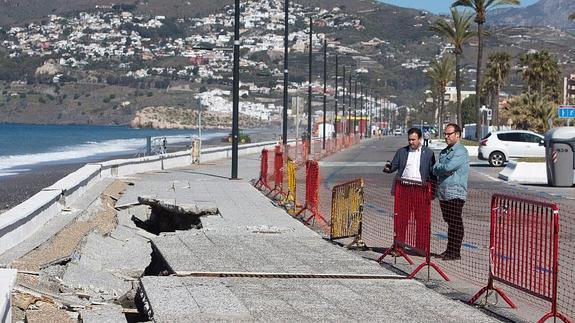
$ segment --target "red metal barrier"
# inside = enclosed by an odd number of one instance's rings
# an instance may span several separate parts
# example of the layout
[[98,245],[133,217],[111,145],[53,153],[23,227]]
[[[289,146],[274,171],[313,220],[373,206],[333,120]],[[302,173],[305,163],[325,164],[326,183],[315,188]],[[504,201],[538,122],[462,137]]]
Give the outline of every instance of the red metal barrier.
[[305,212],[308,211],[312,214],[306,219],[303,220],[306,225],[313,219],[313,220],[317,219],[323,221],[326,225],[330,225],[325,218],[321,214],[319,208],[319,166],[318,162],[313,160],[309,160],[306,164],[306,185],[305,204],[303,208],[297,213],[296,213],[295,217],[299,217],[301,214],[305,216]]
[[274,188],[268,194],[276,193],[271,198],[275,198],[279,195],[286,195],[283,189],[283,173],[284,169],[283,164],[283,153],[280,145],[275,146],[274,161]]
[[260,175],[259,179],[258,180],[255,184],[255,188],[261,189],[265,188],[269,190],[272,190],[268,183],[267,179],[268,177],[268,151],[267,149],[263,149],[261,153]]
[[447,282],[449,279],[446,275],[436,264],[431,261],[430,243],[431,235],[431,212],[432,190],[431,183],[403,180],[395,180],[394,207],[394,238],[392,246],[378,260],[379,263],[388,255],[395,251],[405,258],[409,264],[413,264],[413,262],[406,253],[405,248],[425,257],[425,261],[416,268],[408,277],[413,278],[420,270],[426,266],[434,268]]
[[552,317],[559,318],[565,322],[571,321],[557,310],[557,295],[559,232],[559,218],[558,209],[555,203],[533,201],[509,195],[493,194],[491,204],[490,255],[490,268],[488,284],[470,299],[469,304],[474,304],[485,291],[494,290],[513,308],[517,307],[502,290],[494,286],[492,282],[497,281],[545,300],[551,302],[551,310],[542,317],[538,322],[543,322]]

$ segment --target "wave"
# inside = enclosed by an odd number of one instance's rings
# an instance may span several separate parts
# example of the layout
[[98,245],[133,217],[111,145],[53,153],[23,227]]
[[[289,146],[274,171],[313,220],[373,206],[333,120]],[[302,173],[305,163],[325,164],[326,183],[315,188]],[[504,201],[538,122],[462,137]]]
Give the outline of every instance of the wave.
[[[82,144],[60,147],[46,152],[27,154],[0,156],[0,177],[14,175],[25,172],[30,170],[30,166],[61,164],[76,162],[86,162],[101,159],[106,157],[144,154],[146,151],[147,142],[146,138],[133,138],[131,139],[115,139],[98,142],[90,141]],[[153,139],[165,137],[169,147],[177,146],[183,149],[192,142],[190,136],[185,136],[170,136],[154,137]],[[209,133],[201,135],[203,140],[222,136],[226,133]],[[152,140],[153,143],[161,142],[157,140]]]

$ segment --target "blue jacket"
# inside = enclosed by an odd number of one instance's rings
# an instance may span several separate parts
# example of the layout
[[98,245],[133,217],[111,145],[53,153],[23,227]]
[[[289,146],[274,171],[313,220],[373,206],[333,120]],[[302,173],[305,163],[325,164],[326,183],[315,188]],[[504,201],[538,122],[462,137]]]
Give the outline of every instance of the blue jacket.
[[467,186],[469,170],[469,155],[467,150],[460,142],[450,147],[448,147],[442,150],[439,155],[438,161],[433,167],[433,172],[437,177],[437,194],[440,201],[459,199],[466,200],[467,196]]
[[[435,163],[435,156],[433,151],[427,147],[422,146],[421,149],[420,165],[420,169],[419,169],[422,182],[435,181],[435,177],[432,173],[432,168]],[[409,145],[399,149],[396,153],[391,163],[391,168],[389,172],[390,173],[397,171],[396,178],[397,179],[401,178],[406,166],[410,149]],[[391,194],[394,194],[395,185],[392,185]]]

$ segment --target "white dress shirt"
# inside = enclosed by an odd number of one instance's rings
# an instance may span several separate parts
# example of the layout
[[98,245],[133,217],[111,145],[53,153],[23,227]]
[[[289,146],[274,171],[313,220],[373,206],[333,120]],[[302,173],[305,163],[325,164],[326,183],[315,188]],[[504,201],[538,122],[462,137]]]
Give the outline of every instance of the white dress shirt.
[[408,155],[407,163],[402,175],[402,178],[412,180],[418,181],[422,182],[420,171],[421,150],[421,146],[416,150],[410,149]]

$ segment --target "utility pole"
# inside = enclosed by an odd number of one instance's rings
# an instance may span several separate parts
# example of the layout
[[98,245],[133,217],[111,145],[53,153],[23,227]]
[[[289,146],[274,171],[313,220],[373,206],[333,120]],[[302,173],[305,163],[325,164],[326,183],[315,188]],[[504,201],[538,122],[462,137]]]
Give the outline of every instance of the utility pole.
[[288,127],[288,112],[287,114],[288,106],[288,88],[289,84],[288,63],[288,54],[289,18],[289,0],[284,0],[284,84],[283,103],[284,107],[283,112],[283,129],[282,133],[283,145],[287,145]]
[[326,129],[327,121],[326,108],[326,104],[327,96],[326,98],[327,78],[327,39],[324,38],[324,47],[323,58],[324,62],[323,71],[323,77],[324,81],[323,88],[323,132],[322,149],[325,150],[326,138]]
[[309,81],[308,88],[308,122],[307,129],[308,135],[307,133],[308,149],[308,154],[311,154],[311,139],[312,133],[311,135],[312,111],[312,63],[313,35],[313,31],[312,27],[313,23],[312,17],[310,17],[309,22],[309,61],[308,59],[309,64],[308,77]]
[[239,131],[239,66],[240,44],[240,0],[235,0],[235,10],[234,33],[234,43],[233,66],[233,100],[232,123],[232,162],[231,179],[234,180],[238,179],[238,153]]
[[337,128],[338,108],[338,56],[336,53],[335,60],[335,96],[334,117],[334,137],[337,138]]

